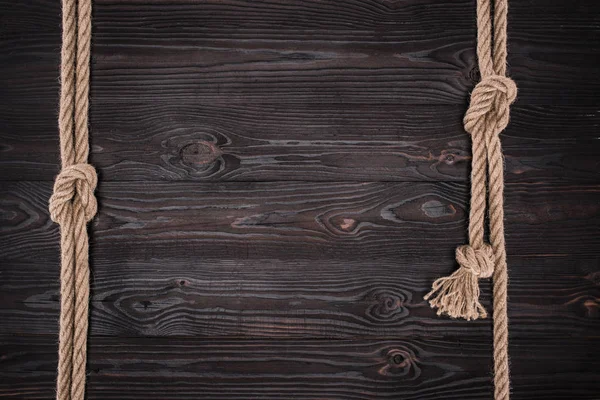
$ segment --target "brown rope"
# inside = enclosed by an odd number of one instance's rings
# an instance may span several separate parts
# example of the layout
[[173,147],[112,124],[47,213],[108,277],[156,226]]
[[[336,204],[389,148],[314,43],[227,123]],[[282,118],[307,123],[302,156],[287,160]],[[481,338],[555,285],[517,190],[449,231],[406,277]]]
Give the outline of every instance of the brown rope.
[[[507,0],[495,0],[492,20],[491,0],[477,0],[478,43],[477,52],[482,79],[472,92],[470,106],[464,118],[465,129],[472,135],[471,203],[469,221],[469,245],[457,248],[456,255],[460,268],[449,277],[443,277],[434,282],[432,290],[425,297],[439,313],[469,320],[487,316],[485,310],[479,302],[479,288],[477,279],[493,276],[494,286],[494,379],[496,400],[509,400],[507,293],[507,271],[503,217],[503,161],[499,136],[509,122],[509,106],[516,99],[517,88],[513,81],[506,77],[506,42]],[[61,65],[61,93],[59,123],[62,169],[56,179],[49,207],[52,220],[61,225],[61,304],[57,390],[57,400],[83,400],[85,391],[89,293],[89,265],[87,223],[96,215],[97,205],[94,193],[97,182],[96,171],[87,162],[89,150],[88,125],[89,67],[91,31],[91,0],[63,0],[63,23]],[[489,205],[490,245],[484,243],[484,228],[487,204]]]
[[57,400],[83,400],[85,391],[89,295],[89,265],[87,223],[96,215],[97,205],[94,193],[97,182],[96,170],[87,163],[89,148],[88,138],[89,70],[91,31],[91,0],[62,0],[63,22],[61,61],[61,86],[59,127],[62,168],[55,181],[54,192],[50,199],[49,208],[52,220],[60,225],[61,237],[61,303],[57,389]]
[[[471,134],[472,143],[471,199],[469,221],[469,245],[458,247],[455,258],[461,267],[450,276],[440,278],[434,282],[432,289],[425,297],[433,308],[438,308],[437,313],[468,320],[487,317],[486,311],[479,301],[478,279],[493,276],[494,370],[495,400],[508,400],[510,393],[508,354],[507,279],[507,266],[504,233],[504,221],[503,200],[504,182],[503,159],[499,135],[509,123],[509,108],[516,98],[517,88],[514,82],[506,76],[506,41],[508,0],[495,0],[493,14],[491,0],[477,0],[477,24],[478,30],[477,51],[481,80],[472,92],[470,106],[464,118],[465,130]],[[484,243],[486,206],[489,206],[490,245]]]

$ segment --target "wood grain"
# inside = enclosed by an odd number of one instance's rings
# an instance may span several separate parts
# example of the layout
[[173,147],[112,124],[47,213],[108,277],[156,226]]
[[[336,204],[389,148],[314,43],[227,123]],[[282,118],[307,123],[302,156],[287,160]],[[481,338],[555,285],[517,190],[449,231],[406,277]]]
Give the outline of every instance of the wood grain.
[[[491,399],[491,321],[463,322],[437,317],[421,298],[434,278],[454,270],[453,248],[465,242],[468,193],[469,138],[460,126],[470,92],[479,79],[475,56],[475,0],[305,0],[94,0],[91,106],[91,160],[100,172],[100,213],[92,226],[92,282],[88,399],[420,399]],[[502,137],[506,160],[506,213],[509,266],[510,347],[513,400],[599,399],[600,236],[599,93],[600,2],[589,0],[513,0],[509,10],[509,72],[520,88],[509,127]],[[0,1],[0,398],[54,399],[58,305],[58,227],[48,219],[47,202],[59,164],[56,122],[59,86],[60,2],[55,0]],[[483,303],[490,308],[490,283],[483,285]]]
[[[439,3],[435,0],[391,2],[386,1],[306,2],[287,1],[123,2],[101,1],[95,3],[92,84],[92,104],[118,98],[134,102],[151,102],[158,98],[177,103],[202,100],[226,102],[242,98],[254,101],[279,101],[296,103],[331,102],[378,104],[393,101],[414,104],[464,104],[475,79],[475,8],[472,0]],[[529,105],[552,104],[585,104],[594,99],[600,84],[593,59],[597,49],[598,38],[595,2],[576,1],[567,5],[561,1],[534,0],[511,8],[509,65],[511,74],[521,86],[519,100]],[[59,39],[59,13],[56,4],[37,0],[39,10],[32,13],[29,6],[6,7],[15,20],[29,19],[24,23],[8,24],[5,45],[26,50],[10,54],[12,64],[33,58],[25,51],[48,43],[53,54]],[[4,88],[11,98],[15,90],[35,92],[37,98],[55,98],[56,71],[48,67],[44,77],[36,67],[27,65],[16,73],[13,69],[10,79],[14,84]],[[34,36],[41,26],[54,26],[42,31],[42,43]],[[556,21],[565,21],[565,13],[575,19],[566,27]],[[586,35],[595,46],[579,41]],[[535,10],[535,24],[531,24],[531,10]],[[36,81],[36,77],[44,79],[45,84]]]
[[[155,258],[186,259],[269,259],[275,255],[282,260],[304,259],[373,260],[385,258],[438,260],[452,253],[456,246],[465,243],[468,186],[458,183],[321,183],[291,182],[206,184],[194,183],[123,183],[102,183],[98,191],[100,211],[92,225],[91,252],[92,260],[146,260]],[[576,186],[513,184],[506,188],[507,243],[509,255],[552,256],[576,254],[580,257],[597,257],[600,249],[599,220],[600,214],[599,189],[598,185]],[[50,183],[10,182],[0,188],[4,221],[0,236],[0,258],[30,260],[42,257],[49,261],[58,261],[59,228],[48,218],[47,203],[51,190]]]
[[[94,296],[92,303],[92,334],[99,335],[196,335],[335,337],[378,336],[432,332],[465,334],[464,324],[438,319],[421,299],[431,281],[454,268],[453,249],[464,240],[466,186],[459,184],[329,184],[281,182],[277,183],[219,184],[171,184],[104,183],[99,193],[101,209],[93,229]],[[515,332],[547,331],[549,320],[555,321],[551,332],[564,335],[583,334],[597,326],[598,222],[598,186],[512,185],[507,190],[508,247],[511,270],[511,317],[517,320]],[[54,329],[57,312],[56,270],[43,272],[49,262],[58,264],[58,229],[48,220],[46,206],[50,184],[9,183],[1,204],[6,226],[2,231],[1,259],[6,266],[4,291],[14,297],[1,312],[9,331],[47,332]],[[478,335],[489,329],[489,322],[477,322],[469,332]],[[46,266],[37,264],[41,254]],[[29,284],[26,276],[35,277]]]
[[[90,335],[127,337],[148,336],[172,336],[298,338],[429,337],[452,335],[491,339],[491,323],[489,319],[469,323],[436,316],[423,299],[434,279],[456,267],[450,253],[438,262],[408,261],[401,259],[339,261],[335,260],[187,260],[157,259],[145,261],[95,261],[93,267]],[[527,339],[533,335],[549,338],[594,337],[600,326],[600,286],[600,260],[562,257],[516,257],[510,259],[509,315],[511,323],[511,337]],[[0,334],[46,334],[56,332],[59,306],[58,266],[40,261],[23,262],[3,260],[0,283],[3,300],[0,304]],[[490,282],[482,285],[484,306],[490,310]]]
[[[258,1],[148,2],[95,1],[92,79],[92,162],[103,170],[104,180],[163,180],[258,181],[273,180],[466,181],[469,143],[460,123],[470,91],[478,79],[474,58],[475,26],[473,0],[442,2],[433,1],[352,1],[339,3],[331,2]],[[600,83],[594,57],[599,41],[593,3],[538,0],[511,4],[509,67],[521,90],[505,140],[508,182],[548,181],[598,182],[596,129],[600,116],[595,100]],[[0,180],[53,180],[58,164],[56,117],[60,10],[57,2],[37,0],[17,4],[0,2],[6,10],[0,45],[3,50],[0,66],[3,128],[0,132]],[[218,152],[196,157],[194,151],[207,152],[207,144],[216,144]],[[535,25],[528,19],[535,10]]]
[[[102,104],[92,109],[92,148],[91,161],[101,172],[103,181],[193,180],[198,181],[258,181],[281,180],[340,181],[468,181],[470,157],[470,139],[462,127],[463,106],[404,106],[395,104],[367,107],[363,105],[315,104],[300,106],[240,103],[179,105],[155,100],[152,104]],[[600,115],[596,106],[584,107],[542,106],[544,107],[514,107],[510,126],[503,136],[507,182],[546,182],[595,183],[600,180],[599,163],[600,142],[596,138]],[[4,112],[7,128],[0,133],[3,143],[0,161],[0,180],[53,180],[59,169],[58,134],[55,127],[55,107],[50,104],[30,119],[23,119],[26,110]]]
[[[398,398],[420,400],[447,399],[491,399],[490,344],[486,340],[452,337],[424,340],[416,338],[398,338],[390,340],[325,341],[319,340],[242,340],[183,338],[170,339],[148,338],[98,338],[90,340],[88,388],[88,399],[192,399],[203,398],[232,400],[237,399],[379,399]],[[515,340],[511,343],[512,391],[514,400],[549,399],[596,399],[600,387],[597,373],[600,362],[588,349],[589,341],[577,339],[566,343],[560,340]],[[49,399],[53,390],[56,364],[56,346],[48,336],[1,337],[0,397],[7,398]],[[557,356],[565,361],[558,366],[553,363]]]

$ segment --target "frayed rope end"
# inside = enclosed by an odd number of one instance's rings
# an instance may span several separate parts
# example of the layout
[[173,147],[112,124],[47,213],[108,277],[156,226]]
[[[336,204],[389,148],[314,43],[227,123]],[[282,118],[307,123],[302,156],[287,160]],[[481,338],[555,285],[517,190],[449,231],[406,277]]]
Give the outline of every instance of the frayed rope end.
[[447,315],[453,318],[462,318],[469,321],[487,317],[487,312],[479,301],[480,291],[478,283],[478,278],[489,278],[493,273],[494,265],[493,249],[485,243],[480,249],[474,249],[470,246],[460,246],[456,251],[456,259],[460,265],[459,269],[449,276],[437,279],[433,284],[432,290],[423,298],[429,301],[430,306],[437,309],[437,315]]

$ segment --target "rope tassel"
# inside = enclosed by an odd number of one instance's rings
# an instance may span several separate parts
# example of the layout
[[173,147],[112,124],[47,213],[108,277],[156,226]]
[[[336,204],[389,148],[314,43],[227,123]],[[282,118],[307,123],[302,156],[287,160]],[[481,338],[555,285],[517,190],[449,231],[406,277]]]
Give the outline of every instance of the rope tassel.
[[486,245],[479,249],[474,249],[468,245],[456,248],[456,259],[460,266],[451,276],[437,279],[433,284],[432,290],[425,296],[432,308],[438,308],[437,315],[445,314],[455,318],[463,318],[467,320],[474,320],[487,317],[487,313],[479,301],[480,290],[477,279],[491,277],[494,269],[492,246]]

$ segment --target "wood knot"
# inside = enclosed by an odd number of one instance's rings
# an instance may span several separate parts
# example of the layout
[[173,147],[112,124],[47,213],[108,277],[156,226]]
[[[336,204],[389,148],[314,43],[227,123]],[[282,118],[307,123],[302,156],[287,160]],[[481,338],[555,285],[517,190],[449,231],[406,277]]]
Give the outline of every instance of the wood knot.
[[385,364],[379,369],[379,374],[386,376],[401,376],[410,379],[415,379],[419,377],[421,371],[419,366],[417,363],[417,358],[413,350],[406,346],[402,346],[402,345],[387,351]]
[[401,366],[405,364],[406,362],[406,361],[405,357],[401,354],[397,354],[390,358],[393,365]]
[[423,203],[421,209],[427,217],[432,218],[439,218],[449,216],[456,214],[456,208],[452,204],[448,203],[444,204],[438,200],[430,200]]
[[215,144],[205,141],[198,141],[193,143],[185,145],[180,151],[182,161],[188,165],[206,165],[211,164],[219,158],[224,153]]
[[450,149],[445,149],[441,151],[438,160],[438,164],[442,163],[448,166],[452,166],[456,164],[468,161],[470,158],[470,154],[464,150],[456,148]]
[[391,221],[395,223],[415,223],[413,224],[456,222],[461,220],[464,216],[464,211],[459,208],[448,199],[436,194],[426,194],[426,195],[409,199],[395,203],[390,204],[382,208],[381,215],[383,219]]
[[478,66],[476,66],[470,69],[468,74],[471,81],[476,84],[477,83],[481,80],[481,74],[479,69]]
[[404,293],[387,289],[381,289],[375,291],[370,294],[371,304],[366,312],[369,317],[376,321],[387,322],[394,321],[408,315],[408,310],[404,307],[407,297]]
[[338,216],[340,215],[334,217],[330,219],[331,224],[339,231],[345,233],[352,233],[358,224],[358,222],[356,219],[345,216]]
[[460,146],[465,145],[465,148],[456,147],[460,145],[450,143],[453,147],[441,151],[435,163],[432,167],[436,172],[446,176],[461,177],[467,175],[467,165],[471,158],[470,154],[466,149],[466,142],[461,142]]
[[393,349],[388,352],[388,359],[391,366],[395,368],[403,368],[409,365],[410,361],[407,357],[407,352],[401,349]]
[[152,304],[152,302],[148,300],[144,300],[139,303],[143,306],[144,310],[147,310]]

